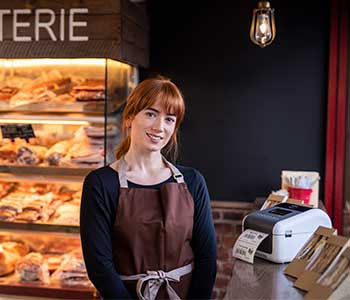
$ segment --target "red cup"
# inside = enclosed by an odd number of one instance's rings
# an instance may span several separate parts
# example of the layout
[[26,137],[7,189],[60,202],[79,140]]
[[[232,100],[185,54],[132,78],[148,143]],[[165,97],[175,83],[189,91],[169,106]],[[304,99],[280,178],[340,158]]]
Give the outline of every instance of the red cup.
[[292,187],[288,187],[289,197],[290,198],[291,198],[304,201],[304,204],[309,204],[310,200],[310,197],[313,190],[312,189],[298,188]]

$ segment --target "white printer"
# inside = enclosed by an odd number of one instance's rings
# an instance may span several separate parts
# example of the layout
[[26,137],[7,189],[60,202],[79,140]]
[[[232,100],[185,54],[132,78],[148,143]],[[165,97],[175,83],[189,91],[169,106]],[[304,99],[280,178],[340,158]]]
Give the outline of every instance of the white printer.
[[259,211],[248,214],[243,220],[243,230],[251,229],[268,234],[268,235],[259,246],[256,252],[256,256],[278,263],[282,263],[291,262],[301,248],[319,226],[332,227],[331,221],[328,215],[322,210],[317,208],[313,208],[287,203],[281,203],[272,207]]

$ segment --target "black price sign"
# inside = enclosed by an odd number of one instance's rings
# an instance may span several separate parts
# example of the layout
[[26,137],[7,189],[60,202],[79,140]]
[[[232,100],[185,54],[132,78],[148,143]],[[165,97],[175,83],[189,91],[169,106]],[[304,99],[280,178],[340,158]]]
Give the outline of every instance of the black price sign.
[[28,141],[30,137],[31,138],[35,137],[35,134],[31,124],[11,124],[7,125],[0,125],[3,138],[7,138],[13,140],[16,138],[20,138],[24,139]]

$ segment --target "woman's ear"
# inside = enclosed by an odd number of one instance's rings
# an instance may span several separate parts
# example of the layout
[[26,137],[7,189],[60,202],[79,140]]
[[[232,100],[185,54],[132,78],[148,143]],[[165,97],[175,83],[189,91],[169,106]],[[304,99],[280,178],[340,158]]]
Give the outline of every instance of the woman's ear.
[[126,128],[131,128],[132,118],[133,117],[128,117],[126,120]]

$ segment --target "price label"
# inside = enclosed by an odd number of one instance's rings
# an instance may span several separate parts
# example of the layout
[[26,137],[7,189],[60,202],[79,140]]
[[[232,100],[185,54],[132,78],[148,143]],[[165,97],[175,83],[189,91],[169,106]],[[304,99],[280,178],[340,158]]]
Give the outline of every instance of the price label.
[[233,256],[239,259],[252,263],[254,262],[254,259],[255,253],[261,242],[269,235],[267,234],[256,231],[248,229],[247,229],[240,235],[235,244],[233,250]]
[[28,139],[31,138],[35,137],[35,134],[31,124],[10,124],[6,125],[0,125],[3,138],[7,138],[13,140],[16,138],[21,138],[26,140],[30,140]]

